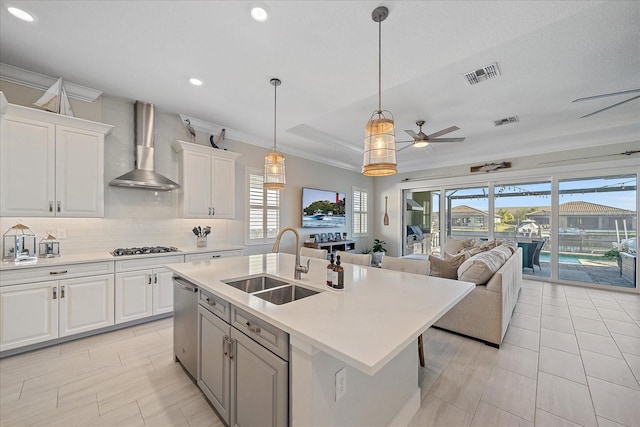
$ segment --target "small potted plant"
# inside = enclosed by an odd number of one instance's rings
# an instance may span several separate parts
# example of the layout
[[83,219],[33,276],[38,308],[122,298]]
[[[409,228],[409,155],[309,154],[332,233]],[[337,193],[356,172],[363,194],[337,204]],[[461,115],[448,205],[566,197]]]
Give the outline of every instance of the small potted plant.
[[386,252],[386,248],[383,246],[387,243],[384,240],[374,239],[374,241],[371,253],[372,257],[372,265],[378,265],[381,263],[382,259]]

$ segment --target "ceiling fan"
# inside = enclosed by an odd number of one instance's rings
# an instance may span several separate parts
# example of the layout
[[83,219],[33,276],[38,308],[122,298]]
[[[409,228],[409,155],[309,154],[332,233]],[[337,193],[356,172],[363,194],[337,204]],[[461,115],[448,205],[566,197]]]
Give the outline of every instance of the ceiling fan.
[[[577,99],[573,100],[572,103],[602,98],[612,96],[623,95],[640,92],[640,89],[634,89],[625,91],[596,95]],[[590,113],[580,117],[581,118],[586,118],[618,106],[634,100],[640,98],[640,95],[637,95],[620,102],[618,102],[609,106]]]
[[465,140],[465,137],[451,138],[438,138],[441,136],[460,129],[456,126],[452,126],[429,135],[427,135],[422,131],[422,127],[426,122],[423,120],[418,120],[415,124],[419,127],[419,131],[417,134],[412,130],[405,130],[406,133],[413,138],[412,140],[402,141],[397,141],[397,143],[412,143],[396,151],[400,151],[410,147],[420,148],[425,147],[431,143],[461,142]]

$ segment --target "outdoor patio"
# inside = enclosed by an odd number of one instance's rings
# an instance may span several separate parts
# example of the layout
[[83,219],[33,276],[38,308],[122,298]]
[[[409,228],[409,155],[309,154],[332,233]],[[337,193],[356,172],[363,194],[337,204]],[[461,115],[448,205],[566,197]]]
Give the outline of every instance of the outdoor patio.
[[[630,288],[634,288],[634,283],[620,276],[620,270],[618,266],[573,264],[561,263],[559,266],[559,279],[579,282]],[[534,265],[535,271],[532,273],[531,269],[527,268],[523,269],[523,274],[526,275],[549,278],[551,276],[550,269],[550,262],[540,261],[540,268]]]

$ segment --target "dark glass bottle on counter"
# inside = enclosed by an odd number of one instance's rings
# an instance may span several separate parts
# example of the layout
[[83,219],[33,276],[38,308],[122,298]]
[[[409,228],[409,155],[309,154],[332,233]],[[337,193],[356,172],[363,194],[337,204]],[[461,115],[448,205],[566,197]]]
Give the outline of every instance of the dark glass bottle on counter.
[[328,287],[332,287],[333,279],[333,272],[335,267],[334,260],[334,255],[332,252],[330,255],[330,262],[327,266],[327,274],[326,283]]
[[333,279],[333,283],[332,288],[338,290],[344,290],[344,269],[341,265],[340,257],[338,254],[336,263],[334,269]]

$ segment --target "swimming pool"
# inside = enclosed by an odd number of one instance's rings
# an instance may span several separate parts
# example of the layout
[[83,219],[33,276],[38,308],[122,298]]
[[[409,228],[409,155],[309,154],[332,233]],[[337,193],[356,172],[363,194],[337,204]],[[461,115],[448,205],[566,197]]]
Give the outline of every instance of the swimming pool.
[[[579,259],[585,260],[601,262],[612,261],[600,255],[574,254],[561,253],[559,259],[559,263],[572,264],[580,264]],[[550,262],[550,252],[540,252],[540,261],[545,262]]]

